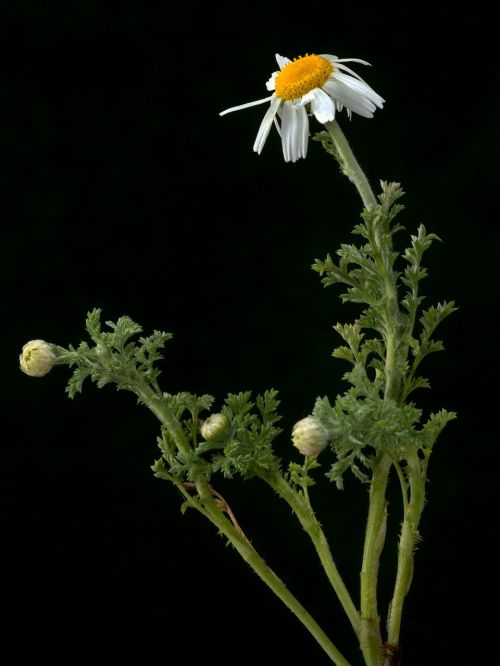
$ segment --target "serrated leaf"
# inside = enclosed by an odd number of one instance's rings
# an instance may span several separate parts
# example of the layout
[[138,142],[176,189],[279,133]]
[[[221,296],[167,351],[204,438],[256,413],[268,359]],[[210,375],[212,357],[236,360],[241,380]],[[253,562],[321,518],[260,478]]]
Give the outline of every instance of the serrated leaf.
[[419,388],[424,388],[428,389],[431,388],[430,384],[428,379],[420,376],[419,376],[412,379],[406,397],[415,390]]
[[376,354],[380,359],[385,359],[385,349],[383,344],[381,340],[377,338],[369,338],[364,341],[361,348],[365,358],[370,354]]
[[430,337],[437,326],[448,316],[457,310],[453,301],[449,302],[444,301],[443,303],[439,303],[435,306],[432,306],[422,313],[420,320],[423,330],[423,334]]
[[356,363],[352,351],[348,347],[344,346],[339,346],[332,352],[332,356],[336,358],[345,360],[352,363]]

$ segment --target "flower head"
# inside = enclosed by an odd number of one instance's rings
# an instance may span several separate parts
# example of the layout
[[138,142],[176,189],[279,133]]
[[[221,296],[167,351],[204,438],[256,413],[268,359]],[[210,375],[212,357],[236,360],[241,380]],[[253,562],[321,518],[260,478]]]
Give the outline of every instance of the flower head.
[[221,413],[217,413],[208,417],[201,425],[201,433],[205,440],[210,441],[219,441],[225,439],[230,430],[230,423],[228,417]]
[[269,97],[227,109],[218,115],[224,114],[270,101],[269,107],[260,126],[253,148],[254,152],[261,153],[273,122],[280,133],[285,161],[296,161],[307,154],[309,127],[308,115],[312,113],[321,124],[335,120],[336,111],[340,111],[345,107],[350,118],[353,112],[368,118],[372,117],[376,107],[382,108],[384,101],[378,94],[344,63],[355,62],[368,65],[366,61],[353,58],[339,60],[336,56],[325,54],[319,55],[311,54],[291,60],[276,53],[276,57],[280,70],[273,73],[266,85],[268,90],[275,92]]
[[308,416],[297,422],[292,429],[292,438],[293,444],[304,456],[316,456],[327,446],[328,440],[328,432],[318,419],[313,416]]
[[55,363],[56,357],[50,344],[42,340],[32,340],[25,344],[19,357],[20,367],[22,371],[30,376],[37,377],[41,377],[45,375],[51,370]]

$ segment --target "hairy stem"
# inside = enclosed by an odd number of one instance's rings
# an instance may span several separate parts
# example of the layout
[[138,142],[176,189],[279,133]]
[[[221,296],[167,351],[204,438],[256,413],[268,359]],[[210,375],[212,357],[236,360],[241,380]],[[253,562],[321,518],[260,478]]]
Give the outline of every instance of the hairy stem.
[[375,196],[364,173],[356,159],[349,145],[345,136],[336,120],[324,124],[337,150],[337,158],[341,166],[343,172],[356,187],[366,208],[377,205],[377,201]]
[[398,548],[398,564],[394,591],[390,607],[387,623],[388,641],[390,645],[397,646],[399,642],[400,629],[404,600],[411,584],[415,549],[419,538],[418,527],[425,499],[425,481],[422,474],[420,462],[416,453],[412,452],[408,463],[411,493],[409,502],[406,506]]
[[141,402],[148,407],[165,427],[181,451],[186,454],[190,452],[190,446],[182,428],[181,424],[160,394],[150,388],[145,382],[141,382],[141,384],[136,386],[134,390]]
[[345,658],[309,613],[289,590],[283,582],[259,555],[253,546],[246,540],[242,536],[220,510],[215,503],[206,480],[198,478],[196,485],[203,506],[210,520],[228,539],[245,561],[263,581],[281,600],[308,630],[336,666],[351,666]]
[[256,473],[267,482],[289,505],[297,517],[301,525],[311,539],[314,545],[326,574],[357,636],[359,635],[359,629],[360,619],[359,614],[346,587],[334,561],[325,535],[311,507],[290,485],[280,473],[270,474],[260,472]]
[[[382,666],[382,643],[377,602],[377,589],[379,562],[385,539],[387,513],[386,490],[390,468],[392,463],[390,457],[384,453],[375,464],[371,482],[369,506],[360,579],[361,591],[361,613],[359,641],[367,666]],[[384,276],[385,298],[386,302],[385,315],[386,336],[385,341],[386,352],[384,373],[385,377],[384,400],[395,399],[399,389],[399,379],[396,367],[398,336],[399,312],[396,289],[390,265],[390,248],[382,248],[378,235],[372,241],[377,260]],[[336,148],[336,156],[343,172],[356,187],[366,208],[377,206],[377,200],[338,123],[334,121],[325,124],[325,126]]]
[[[348,662],[306,609],[302,606],[296,597],[291,593],[283,582],[266,563],[260,556],[241,531],[236,528],[217,505],[214,499],[212,491],[207,481],[202,475],[198,475],[195,483],[199,498],[199,502],[194,501],[190,503],[213,523],[228,539],[245,561],[304,625],[327,654],[336,666],[351,666]],[[158,418],[174,439],[181,450],[189,451],[189,444],[183,432],[181,424],[158,394],[145,384],[135,390],[141,400]]]
[[386,495],[386,489],[391,462],[388,454],[383,454],[375,464],[370,489],[370,496],[368,516],[365,537],[362,566],[360,575],[361,595],[361,622],[360,641],[361,647],[367,666],[380,666],[382,642],[380,632],[380,621],[377,603],[377,589],[379,562],[385,539],[387,510]]

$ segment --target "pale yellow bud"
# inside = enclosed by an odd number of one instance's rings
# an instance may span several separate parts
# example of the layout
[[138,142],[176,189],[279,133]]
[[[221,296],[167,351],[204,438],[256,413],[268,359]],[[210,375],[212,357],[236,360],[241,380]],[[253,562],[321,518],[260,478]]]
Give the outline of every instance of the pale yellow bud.
[[304,456],[316,456],[327,446],[328,440],[328,434],[325,428],[316,417],[308,416],[295,424],[292,430],[292,438],[293,444]]
[[50,344],[42,340],[32,340],[25,344],[19,357],[20,365],[20,369],[29,376],[37,377],[41,377],[47,374],[53,367],[56,359],[55,355]]
[[208,417],[201,426],[201,434],[206,441],[215,441],[222,440],[229,434],[230,424],[229,419],[223,414],[217,413]]

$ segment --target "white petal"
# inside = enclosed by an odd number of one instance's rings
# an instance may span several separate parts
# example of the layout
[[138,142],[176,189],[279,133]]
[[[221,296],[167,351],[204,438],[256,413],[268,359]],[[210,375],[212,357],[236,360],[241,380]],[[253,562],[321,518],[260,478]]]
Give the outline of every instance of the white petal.
[[277,76],[279,72],[273,72],[273,73],[270,78],[266,83],[266,86],[267,90],[272,91],[270,90],[274,91],[275,89],[275,81]]
[[362,64],[369,66],[371,66],[372,65],[368,62],[361,59],[355,58],[347,58],[343,59],[338,59],[337,63],[338,61],[339,63],[350,62],[354,62]]
[[379,95],[365,82],[339,72],[332,75],[331,79],[334,80],[334,79],[338,80],[367,98],[380,108],[382,108],[385,100]]
[[309,125],[308,116],[306,111],[303,107],[302,110],[298,110],[299,126],[298,146],[299,148],[299,157],[305,158],[307,154],[309,134]]
[[316,88],[311,91],[313,98],[311,102],[311,108],[317,120],[321,123],[325,123],[334,120],[335,116],[335,106],[331,98],[326,92],[319,88]]
[[336,63],[334,69],[334,74],[336,73],[335,70],[343,70],[348,72],[354,77],[361,81],[363,81],[362,77],[359,75],[354,71],[345,65],[344,65],[340,63]]
[[328,54],[320,54],[320,56],[328,60],[333,63],[337,62],[338,61],[338,57],[334,55]]
[[303,106],[307,104],[312,102],[314,98],[314,92],[315,88],[304,95],[300,98],[296,99],[290,101],[290,103],[297,107],[299,106]]
[[250,107],[262,104],[271,100],[273,96],[272,96],[265,98],[255,101],[237,106],[227,109],[222,112],[219,113],[220,117],[228,113]]
[[285,102],[283,106],[282,131],[282,145],[285,161],[290,161],[295,162],[300,158],[306,156],[307,152],[308,124],[307,114],[304,106],[300,106],[294,105],[289,102]]
[[286,162],[290,161],[291,145],[293,132],[295,131],[295,114],[292,105],[287,101],[283,104],[282,111],[282,121],[281,125],[282,133],[282,147],[284,158]]
[[282,56],[278,54],[275,54],[276,59],[278,64],[280,68],[280,70],[284,68],[284,67],[292,61],[289,58]]
[[346,62],[354,62],[369,66],[372,66],[369,62],[356,58],[352,58],[340,59],[334,56],[327,54],[321,54],[321,58],[322,57],[330,61],[336,67],[345,71],[347,71],[360,80],[363,80],[359,75],[347,66],[342,64]]
[[376,107],[369,99],[345,84],[337,78],[331,78],[323,85],[323,90],[329,94],[336,102],[341,104],[352,111],[362,116],[371,118]]
[[257,136],[254,143],[253,150],[259,154],[261,153],[267,138],[278,108],[281,102],[280,98],[274,95],[271,99],[271,104],[264,117],[259,128]]
[[277,130],[280,137],[281,139],[282,133],[281,135],[281,130],[280,125],[275,115],[274,120],[274,124]]

